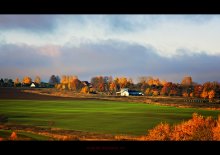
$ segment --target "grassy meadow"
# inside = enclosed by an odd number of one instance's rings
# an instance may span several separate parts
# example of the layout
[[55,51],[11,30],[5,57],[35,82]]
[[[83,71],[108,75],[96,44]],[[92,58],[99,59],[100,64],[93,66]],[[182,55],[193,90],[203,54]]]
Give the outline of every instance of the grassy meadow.
[[90,132],[117,135],[115,134],[138,135],[143,135],[147,133],[147,130],[152,128],[156,125],[161,122],[166,122],[172,124],[181,122],[181,121],[190,119],[192,117],[192,113],[196,112],[204,116],[212,116],[216,119],[220,111],[216,110],[203,110],[192,108],[180,108],[168,106],[163,106],[147,104],[137,103],[122,102],[110,101],[100,101],[92,100],[94,101],[82,100],[48,101],[30,100],[0,100],[0,114],[3,114],[9,118],[7,124],[12,124],[29,125],[48,128],[48,127],[65,129]]

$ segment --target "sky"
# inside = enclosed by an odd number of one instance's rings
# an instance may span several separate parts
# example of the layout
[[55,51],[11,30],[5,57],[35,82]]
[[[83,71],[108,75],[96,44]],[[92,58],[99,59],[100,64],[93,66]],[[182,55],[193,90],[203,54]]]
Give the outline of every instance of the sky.
[[41,77],[42,81],[48,82],[51,75],[77,75],[80,80],[85,80],[90,81],[91,77],[102,75],[107,76],[119,77],[123,76],[130,77],[135,81],[141,76],[150,76],[164,80],[180,83],[184,76],[191,76],[194,82],[201,83],[208,81],[216,81],[220,82],[220,15],[127,15],[44,15],[0,15],[0,78],[10,78],[14,79],[18,76],[21,80],[24,76],[30,76],[33,80],[37,75]]

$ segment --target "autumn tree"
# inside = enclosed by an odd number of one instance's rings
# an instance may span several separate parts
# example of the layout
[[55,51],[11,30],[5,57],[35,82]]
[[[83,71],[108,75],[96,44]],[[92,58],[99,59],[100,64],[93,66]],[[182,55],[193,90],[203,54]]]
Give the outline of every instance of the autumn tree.
[[81,90],[82,91],[80,92],[85,94],[89,92],[89,90],[88,86],[84,86]]
[[172,96],[177,96],[178,93],[176,89],[171,89],[169,95]]
[[116,83],[115,82],[111,82],[109,85],[109,89],[112,94],[115,94],[116,92]]
[[81,90],[82,86],[83,88],[81,81],[77,78],[75,78],[70,81],[71,89],[75,91],[77,91]]
[[16,77],[14,81],[14,86],[17,87],[21,85],[20,81],[18,77]]
[[63,75],[61,79],[61,83],[64,84],[66,84],[67,85],[69,81],[69,77],[65,75]]
[[207,91],[203,90],[202,94],[201,92],[201,97],[205,99],[209,97],[207,96],[209,96]]
[[39,85],[41,82],[41,78],[38,76],[36,76],[34,82]]
[[114,79],[110,76],[95,76],[97,77],[92,77],[91,79],[91,83],[93,87],[96,91],[103,92],[109,92],[110,90],[110,84],[114,82],[116,84],[113,80]]
[[151,89],[149,88],[148,87],[145,91],[145,95],[149,96],[152,95]]
[[194,88],[193,93],[195,97],[200,97],[203,91],[203,86],[201,85],[195,85]]
[[167,82],[167,84],[166,82],[161,90],[160,94],[165,96],[170,95],[170,91],[172,87],[172,82]]
[[104,90],[104,86],[105,82],[103,76],[95,76],[97,77],[92,77],[91,79],[91,83],[94,89],[95,89],[100,92],[103,92]]
[[124,88],[127,86],[128,81],[126,77],[121,77],[118,79],[118,83],[120,87],[121,88],[119,89]]
[[[206,92],[208,95],[210,91],[210,96],[212,98],[211,96],[213,96],[213,98],[215,97],[219,98],[220,90],[220,84],[219,83],[214,81],[215,82],[205,82],[203,85],[203,92]],[[209,98],[208,96],[207,98]]]
[[166,80],[161,80],[160,83],[163,87],[167,82]]
[[215,96],[215,92],[216,91],[212,90],[208,92],[208,97],[210,102],[212,102]]
[[141,76],[139,77],[138,78],[138,83],[145,84],[143,83],[147,83],[148,79],[149,78],[145,76]]
[[30,77],[26,76],[23,78],[23,84],[26,85],[26,86],[31,84],[32,80]]
[[181,83],[183,85],[188,85],[186,86],[192,85],[192,77],[191,76],[187,76],[185,77],[184,77]]
[[182,94],[183,97],[189,97],[189,94],[185,91],[183,91]]
[[157,90],[152,90],[153,97],[154,96],[158,96],[159,95],[159,91]]

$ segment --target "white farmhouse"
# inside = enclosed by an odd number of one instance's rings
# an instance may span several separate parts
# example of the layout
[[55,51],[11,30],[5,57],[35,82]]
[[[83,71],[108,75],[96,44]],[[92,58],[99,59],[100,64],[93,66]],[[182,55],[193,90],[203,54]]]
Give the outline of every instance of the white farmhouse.
[[33,81],[32,84],[30,86],[31,88],[35,88],[36,87]]
[[116,92],[116,95],[123,96],[129,96],[128,88],[123,88],[118,92]]
[[127,88],[122,88],[120,92],[116,92],[116,95],[125,96],[143,96],[144,94],[142,92],[134,90],[130,90]]

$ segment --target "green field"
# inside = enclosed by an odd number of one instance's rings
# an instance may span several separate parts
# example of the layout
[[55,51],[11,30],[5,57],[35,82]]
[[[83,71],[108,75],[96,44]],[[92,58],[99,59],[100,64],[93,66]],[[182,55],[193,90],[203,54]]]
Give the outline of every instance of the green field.
[[216,119],[220,111],[216,110],[202,110],[191,108],[179,108],[168,106],[163,106],[147,104],[138,103],[118,102],[114,101],[86,100],[76,100],[54,101],[23,100],[0,100],[0,114],[5,114],[8,118],[8,123],[13,124],[32,125],[42,127],[49,127],[67,129],[92,132],[99,133],[110,134],[143,135],[147,133],[147,130],[152,128],[160,122],[175,123],[190,119],[192,117],[192,113],[196,112],[205,116],[212,116]]

